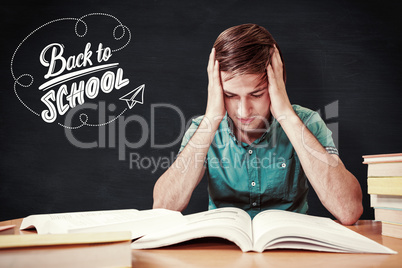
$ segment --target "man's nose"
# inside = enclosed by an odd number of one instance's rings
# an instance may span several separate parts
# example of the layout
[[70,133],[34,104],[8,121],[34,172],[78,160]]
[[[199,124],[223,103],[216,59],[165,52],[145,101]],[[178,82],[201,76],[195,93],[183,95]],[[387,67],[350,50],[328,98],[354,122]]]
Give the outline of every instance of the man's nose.
[[243,118],[248,118],[251,114],[251,107],[250,103],[246,100],[240,100],[238,104],[238,110],[237,108],[238,117]]

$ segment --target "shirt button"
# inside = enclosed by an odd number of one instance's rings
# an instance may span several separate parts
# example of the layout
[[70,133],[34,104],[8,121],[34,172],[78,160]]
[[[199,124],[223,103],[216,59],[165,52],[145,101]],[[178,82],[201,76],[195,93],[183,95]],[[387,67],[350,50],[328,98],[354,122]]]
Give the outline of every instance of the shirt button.
[[286,167],[286,163],[282,163],[281,166],[283,168],[285,168]]
[[253,187],[257,184],[253,181],[251,184]]
[[247,152],[251,155],[253,152],[254,151],[250,150]]
[[254,207],[258,205],[256,204],[258,203],[254,202],[252,204]]

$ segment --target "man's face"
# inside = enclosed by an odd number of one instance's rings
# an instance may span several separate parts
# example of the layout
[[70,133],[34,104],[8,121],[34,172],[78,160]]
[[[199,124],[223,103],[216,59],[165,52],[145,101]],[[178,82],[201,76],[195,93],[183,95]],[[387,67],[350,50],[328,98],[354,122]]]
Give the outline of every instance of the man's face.
[[260,83],[261,76],[256,74],[249,74],[237,76],[227,81],[224,80],[229,74],[225,72],[221,72],[224,95],[225,106],[228,114],[234,123],[235,130],[241,132],[250,138],[257,138],[268,128],[268,120],[270,116],[270,97],[268,91],[268,82]]

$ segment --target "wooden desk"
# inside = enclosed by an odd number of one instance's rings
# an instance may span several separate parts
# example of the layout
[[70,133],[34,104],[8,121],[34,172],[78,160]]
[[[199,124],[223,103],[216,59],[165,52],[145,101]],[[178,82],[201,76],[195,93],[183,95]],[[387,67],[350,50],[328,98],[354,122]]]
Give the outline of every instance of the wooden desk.
[[[374,240],[400,253],[395,255],[371,254],[354,254],[326,253],[295,250],[278,250],[266,251],[263,253],[253,253],[255,252],[244,253],[235,245],[224,240],[216,239],[202,239],[160,249],[144,250],[132,250],[132,263],[133,267],[184,267],[188,268],[207,267],[231,268],[236,267],[327,267],[402,267],[402,239],[398,239],[390,237],[381,236],[381,223],[368,220],[362,220],[349,228]],[[35,234],[35,231],[20,231],[19,229],[22,219],[0,222],[0,226],[14,224],[17,226],[10,232],[19,235]]]

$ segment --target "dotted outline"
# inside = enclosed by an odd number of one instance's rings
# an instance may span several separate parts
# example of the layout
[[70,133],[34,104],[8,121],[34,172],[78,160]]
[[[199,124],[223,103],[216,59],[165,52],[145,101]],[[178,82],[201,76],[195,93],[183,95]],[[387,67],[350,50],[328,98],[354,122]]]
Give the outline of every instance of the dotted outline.
[[[61,126],[70,129],[76,129],[80,128],[85,125],[86,126],[91,126],[89,127],[97,126],[95,127],[104,126],[113,122],[119,118],[122,114],[126,112],[127,108],[125,108],[119,115],[112,119],[107,122],[99,124],[87,124],[88,118],[87,114],[83,113],[80,114],[79,119],[80,120],[82,124],[78,126],[74,127],[66,126],[60,123],[57,123]],[[84,121],[82,120],[81,116],[85,116],[86,118],[86,120]]]
[[[128,27],[122,24],[119,19],[118,19],[112,15],[105,13],[91,13],[83,16],[79,18],[61,18],[50,21],[42,25],[34,30],[23,39],[17,47],[12,56],[10,64],[10,68],[11,74],[14,80],[14,92],[21,103],[31,112],[40,118],[40,114],[35,111],[26,104],[17,93],[17,84],[24,88],[28,88],[33,84],[34,78],[31,74],[23,74],[16,78],[13,68],[14,59],[17,52],[22,45],[28,38],[41,29],[53,23],[60,22],[58,21],[74,20],[76,21],[74,30],[76,35],[81,38],[87,34],[88,29],[87,25],[83,19],[90,16],[105,16],[110,17],[116,20],[119,24],[113,30],[113,38],[116,40],[121,40],[125,35],[126,30],[128,34],[128,41],[122,47],[112,50],[112,52],[116,52],[123,49],[130,43],[131,39],[131,32]],[[80,114],[79,118],[82,124],[79,126],[74,127],[70,126],[66,126],[60,123],[57,124],[63,127],[71,129],[76,129],[80,128],[85,125],[88,126],[103,126],[110,123],[114,121],[121,116],[127,109],[126,107],[120,114],[111,120],[107,122],[100,124],[87,124],[88,119],[88,115],[84,113]],[[85,27],[84,34],[81,35],[78,33],[77,26],[79,22],[83,23]],[[28,84],[24,84],[19,81],[22,77],[28,77],[32,80]],[[116,29],[122,28],[122,33],[120,37],[116,37]],[[81,118],[84,114],[86,117],[85,123]]]
[[[113,30],[113,38],[118,41],[122,39],[125,35],[125,31],[127,30],[128,36],[128,40],[125,45],[119,48],[112,50],[112,52],[116,52],[121,50],[123,49],[130,43],[131,39],[131,32],[128,27],[122,24],[119,19],[118,19],[112,15],[105,13],[90,13],[79,18],[76,23],[75,26],[75,32],[78,37],[82,37],[86,35],[88,26],[86,24],[82,19],[83,19],[90,16],[107,16],[112,18],[117,21],[120,25],[116,26]],[[79,22],[85,23],[84,24],[86,29],[84,34],[83,35],[79,35],[77,31],[77,26]],[[120,37],[116,37],[116,29],[121,27],[122,29],[122,34]]]

